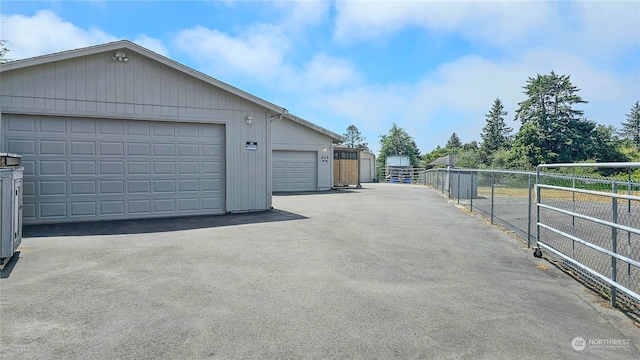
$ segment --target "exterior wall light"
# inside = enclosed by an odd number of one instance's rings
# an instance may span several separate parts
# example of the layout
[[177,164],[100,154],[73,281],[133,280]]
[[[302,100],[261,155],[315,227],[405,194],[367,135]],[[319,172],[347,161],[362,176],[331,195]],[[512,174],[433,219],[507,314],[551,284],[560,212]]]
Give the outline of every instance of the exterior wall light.
[[251,116],[247,116],[246,119],[246,123],[249,125],[253,124],[252,123],[252,118]]
[[122,62],[127,62],[128,60],[128,59],[124,51],[117,51],[112,58],[112,60]]

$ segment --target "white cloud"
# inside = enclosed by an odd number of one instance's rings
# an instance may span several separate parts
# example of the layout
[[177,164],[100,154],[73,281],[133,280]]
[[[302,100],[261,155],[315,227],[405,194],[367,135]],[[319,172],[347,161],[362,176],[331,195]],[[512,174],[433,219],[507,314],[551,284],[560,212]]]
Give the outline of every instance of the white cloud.
[[631,48],[637,51],[640,46],[640,1],[579,1],[571,3],[573,13],[579,21],[568,41],[579,45],[585,51],[603,56],[615,56],[619,51]]
[[343,59],[320,53],[315,54],[312,58],[299,64],[287,60],[295,50],[293,42],[279,26],[268,24],[259,24],[235,36],[217,30],[205,28],[200,26],[181,31],[175,38],[174,44],[205,67],[207,72],[216,76],[222,74],[226,77],[234,76],[246,78],[252,77],[255,82],[277,87],[281,91],[307,94],[327,88],[332,89],[359,82],[361,77],[351,62]]
[[2,35],[3,39],[7,40],[7,45],[10,50],[8,57],[12,59],[20,59],[95,45],[113,41],[117,38],[99,29],[82,29],[69,22],[62,19],[50,10],[40,10],[34,16],[14,15],[3,16]]
[[377,2],[355,1],[336,2],[336,19],[334,36],[337,40],[346,42],[363,39],[373,39],[413,26],[424,28],[429,30],[448,33],[457,33],[469,39],[481,40],[494,45],[503,45],[521,41],[526,36],[545,28],[542,24],[548,23],[554,8],[547,2],[454,1],[450,2],[440,1],[383,1]]
[[[8,57],[15,60],[91,46],[119,40],[118,38],[100,29],[82,29],[63,19],[50,10],[41,10],[32,16],[18,15],[3,16],[2,37],[8,41],[7,45],[10,50]],[[167,57],[169,53],[161,40],[144,35],[139,35],[133,42]]]
[[328,16],[331,5],[331,1],[313,0],[308,1],[277,1],[273,2],[274,6],[282,12],[282,17],[280,21],[280,26],[284,29],[293,31],[300,35],[301,35],[300,30],[308,27],[320,25]]
[[345,86],[354,86],[361,81],[361,76],[354,68],[353,64],[346,60],[322,54],[317,54],[310,62],[306,64],[304,71],[300,74],[296,86],[302,89],[311,89],[315,90],[326,89],[333,89]]
[[177,47],[195,59],[214,74],[227,73],[241,74],[255,77],[262,81],[267,81],[282,74],[284,66],[284,54],[288,51],[290,44],[279,28],[268,24],[260,24],[235,37],[225,33],[199,26],[179,32],[175,38],[174,42]]

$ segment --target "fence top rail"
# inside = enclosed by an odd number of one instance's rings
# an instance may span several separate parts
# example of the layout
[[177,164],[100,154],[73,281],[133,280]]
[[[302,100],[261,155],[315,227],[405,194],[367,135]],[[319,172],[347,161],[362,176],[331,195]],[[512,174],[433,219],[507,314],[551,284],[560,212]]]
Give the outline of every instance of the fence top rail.
[[628,195],[629,194],[597,191],[584,189],[573,188],[541,184],[535,185],[540,188],[544,188],[571,192],[587,194],[606,197],[611,198],[616,198],[620,199],[629,200],[640,201],[640,196]]
[[426,172],[440,171],[461,172],[474,172],[497,173],[514,174],[531,175],[536,175],[535,172],[516,170],[508,170],[486,169],[477,169],[455,168],[439,168],[437,169],[433,169],[423,170]]
[[585,167],[608,168],[640,168],[640,162],[611,162],[609,163],[567,163],[545,164],[539,164],[537,167],[538,169],[543,168],[549,168],[572,167]]
[[[614,183],[622,185],[640,186],[639,182],[630,181],[630,179],[627,180],[611,178],[607,179],[606,178],[588,177],[577,175],[552,173],[548,172],[539,172],[540,177],[563,179],[574,179],[579,181],[583,181],[595,183],[609,184]],[[460,172],[483,173],[495,173],[519,175],[528,175],[537,176],[536,172],[516,170],[479,169],[451,168],[448,169],[444,168],[438,168],[419,171],[424,173],[435,172]],[[640,163],[625,163],[628,164],[636,164],[640,165]]]
[[623,185],[640,186],[640,183],[632,181],[612,178],[608,179],[604,178],[589,177],[579,176],[578,175],[574,176],[563,174],[544,173],[540,173],[540,177],[548,178],[561,179],[567,179],[571,180],[574,179],[578,181],[593,183],[606,184],[610,184],[615,183],[619,185]]

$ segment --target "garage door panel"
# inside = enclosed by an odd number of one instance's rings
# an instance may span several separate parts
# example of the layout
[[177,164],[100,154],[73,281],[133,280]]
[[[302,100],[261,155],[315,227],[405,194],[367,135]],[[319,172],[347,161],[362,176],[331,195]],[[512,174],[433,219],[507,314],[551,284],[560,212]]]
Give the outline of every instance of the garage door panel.
[[100,161],[99,164],[99,175],[124,175],[124,161]]
[[190,198],[192,199],[180,199],[178,203],[179,205],[179,210],[182,211],[198,211],[199,209],[199,199],[195,198]]
[[197,125],[193,124],[178,124],[178,133],[180,137],[196,137],[196,139],[199,135],[199,129]]
[[70,151],[69,155],[72,157],[79,156],[95,156],[96,154],[97,142],[93,141],[75,141],[71,140],[70,143]]
[[96,135],[96,125],[95,120],[91,119],[83,119],[81,120],[77,119],[73,119],[69,121],[69,127],[70,125],[69,131],[71,134]]
[[127,180],[127,195],[136,194],[151,194],[151,180],[145,179],[140,180]]
[[120,142],[100,142],[100,148],[99,155],[106,156],[120,156],[124,155],[124,143]]
[[39,156],[58,155],[65,155],[67,152],[66,147],[67,143],[63,140],[44,140],[38,142],[39,148]]
[[124,215],[124,200],[109,200],[107,201],[100,201],[99,211],[99,215]]
[[43,133],[62,133],[62,134],[66,132],[66,124],[67,123],[58,121],[51,119],[43,119],[37,123],[39,123],[39,131]]
[[63,218],[67,217],[67,203],[59,201],[57,202],[51,202],[49,203],[45,202],[41,202],[39,210],[40,214],[40,218],[46,219],[57,218]]
[[66,185],[67,185],[66,181],[40,181],[40,196],[45,196],[58,195],[65,196],[67,193]]
[[79,181],[71,180],[70,182],[71,186],[70,193],[72,195],[91,195],[96,196],[96,181],[84,180]]
[[153,155],[156,157],[163,157],[161,156],[174,157],[175,155],[175,144],[169,143],[156,143],[153,147]]
[[181,157],[194,156],[194,157],[199,155],[199,148],[197,144],[178,144],[178,153]]
[[23,155],[35,155],[36,151],[36,144],[35,140],[19,139],[11,139],[6,141],[9,151],[15,153]]
[[153,163],[153,171],[154,175],[171,175],[175,173],[175,166],[174,162],[158,161]]
[[15,118],[8,118],[6,122],[6,127],[7,131],[17,132],[18,133],[23,132],[28,134],[36,131],[36,123],[34,118],[28,117],[23,117],[19,119]]
[[124,193],[124,180],[101,180],[99,183],[100,195],[113,195],[113,194],[122,196]]
[[127,164],[127,174],[130,175],[150,175],[151,173],[150,168],[151,170],[151,166],[150,162],[146,161],[129,161]]
[[[67,172],[67,165],[66,161],[41,159],[41,160],[36,162],[39,163],[39,171],[38,175],[44,176],[51,175],[59,175],[64,176]],[[13,152],[12,150],[9,151]]]
[[194,161],[193,162],[183,161],[178,164],[178,174],[183,175],[194,174],[198,174],[199,164],[198,162]]
[[151,207],[150,200],[146,199],[141,199],[143,200],[129,200],[127,203],[128,208],[127,209],[128,213],[133,214],[143,214],[150,213]]
[[154,199],[153,202],[153,212],[156,213],[170,212],[172,213],[176,211],[175,206],[175,200],[173,199]]
[[145,122],[128,122],[126,127],[127,131],[127,135],[133,136],[137,135],[141,135],[147,137],[151,134],[150,133],[151,123]]
[[273,184],[273,191],[317,191],[317,152],[291,151],[273,151],[273,158],[272,174]]
[[23,154],[22,164],[25,168],[23,220],[27,223],[37,223],[199,214],[224,214],[224,125],[167,123],[121,120],[10,116],[4,115],[3,120],[5,147],[7,151]]
[[70,217],[76,217],[81,216],[79,217],[90,216],[97,216],[96,206],[96,202],[91,201],[89,202],[80,202],[73,201],[71,204],[71,212]]
[[216,209],[220,208],[223,204],[224,202],[222,197],[203,197],[202,200],[203,206],[203,210],[207,210]]
[[122,121],[114,120],[112,121],[100,121],[98,126],[99,130],[99,134],[106,135],[124,135],[124,124]]
[[203,179],[205,180],[201,180],[202,186],[202,191],[205,192],[221,192],[223,187],[223,183],[221,180],[207,179]]

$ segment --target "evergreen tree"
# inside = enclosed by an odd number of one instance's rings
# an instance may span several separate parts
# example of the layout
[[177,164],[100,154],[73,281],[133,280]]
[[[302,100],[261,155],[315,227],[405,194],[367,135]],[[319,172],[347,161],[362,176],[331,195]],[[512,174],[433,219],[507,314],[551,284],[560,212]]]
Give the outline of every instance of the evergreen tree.
[[344,145],[350,148],[361,150],[370,151],[368,147],[368,143],[365,142],[366,139],[355,125],[349,125],[346,130],[346,133],[343,134],[346,140],[345,139]]
[[451,135],[451,136],[446,145],[446,148],[453,149],[461,148],[462,146],[461,140],[459,138],[455,132]]
[[631,140],[633,144],[636,148],[640,149],[640,101],[637,101],[631,109],[630,113],[626,115],[627,117],[627,122],[622,122],[622,130],[620,133],[620,135],[627,139]]
[[521,121],[522,125],[533,125],[540,134],[539,143],[542,149],[541,154],[544,154],[543,162],[572,162],[585,160],[584,155],[581,150],[589,141],[592,133],[595,129],[595,123],[582,118],[584,111],[572,108],[577,104],[588,103],[575,93],[580,90],[571,84],[569,75],[556,75],[553,71],[548,75],[539,75],[535,78],[529,78],[524,92],[528,98],[519,104],[519,108],[516,112],[515,119]]
[[510,133],[514,130],[506,125],[504,118],[508,113],[504,110],[504,106],[502,102],[499,98],[495,98],[491,111],[486,115],[486,124],[481,133],[482,142],[480,150],[480,158],[482,163],[489,165],[491,162],[492,157],[495,152],[501,149],[507,148],[511,139]]
[[506,160],[505,162],[509,168],[523,170],[533,170],[538,164],[545,163],[549,156],[542,145],[542,135],[538,128],[533,123],[528,123],[523,125],[516,135],[512,145],[506,155]]

